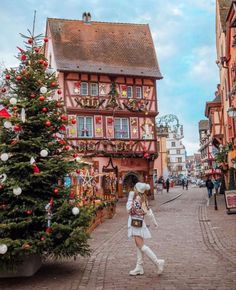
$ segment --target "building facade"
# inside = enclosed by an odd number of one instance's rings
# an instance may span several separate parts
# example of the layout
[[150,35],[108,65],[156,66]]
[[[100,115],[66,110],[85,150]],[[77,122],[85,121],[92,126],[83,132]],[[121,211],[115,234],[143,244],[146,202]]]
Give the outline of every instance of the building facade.
[[124,195],[123,190],[129,190],[129,186],[138,181],[144,181],[151,184],[151,195],[153,191],[153,183],[154,161],[157,156],[157,137],[155,127],[155,118],[157,114],[157,91],[156,80],[162,79],[150,30],[148,25],[139,24],[111,23],[91,21],[91,13],[83,13],[83,20],[48,19],[46,33],[49,40],[46,49],[46,54],[52,67],[57,71],[62,94],[57,97],[62,97],[69,117],[69,124],[67,130],[67,137],[71,145],[76,149],[79,156],[92,163],[98,175],[98,192],[106,194],[106,189],[110,181],[107,175],[107,171],[115,178],[120,198]]
[[182,142],[182,140],[183,136],[181,136],[177,133],[169,130],[169,134],[167,140],[167,160],[169,175],[176,177],[187,176],[186,161],[186,151],[185,147]]

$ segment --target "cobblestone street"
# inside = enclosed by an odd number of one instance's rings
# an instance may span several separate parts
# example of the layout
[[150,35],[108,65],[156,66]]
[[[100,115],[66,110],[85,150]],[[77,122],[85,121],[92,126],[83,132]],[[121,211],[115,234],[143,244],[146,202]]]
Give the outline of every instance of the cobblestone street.
[[218,206],[218,211],[214,211],[214,204],[213,199],[208,207],[206,207],[206,189],[192,188],[184,191],[180,188],[171,188],[170,193],[159,193],[155,196],[155,200],[150,203],[157,217],[159,225],[159,229],[151,228],[153,237],[146,242],[157,254],[161,258],[166,259],[166,266],[162,275],[158,276],[155,271],[155,266],[145,257],[145,275],[133,277],[128,276],[129,271],[134,268],[136,261],[136,252],[133,241],[129,241],[127,237],[127,215],[125,209],[125,199],[119,201],[116,214],[113,219],[107,220],[92,232],[90,243],[93,250],[89,258],[78,257],[76,261],[54,262],[48,262],[31,278],[4,279],[0,280],[0,289],[9,289],[28,290],[33,289],[82,290],[102,290],[145,289],[149,290],[154,289],[172,290],[176,289],[187,290],[192,289],[197,290],[208,289],[231,290],[236,289],[236,247],[236,215],[227,215],[222,194],[217,196]]

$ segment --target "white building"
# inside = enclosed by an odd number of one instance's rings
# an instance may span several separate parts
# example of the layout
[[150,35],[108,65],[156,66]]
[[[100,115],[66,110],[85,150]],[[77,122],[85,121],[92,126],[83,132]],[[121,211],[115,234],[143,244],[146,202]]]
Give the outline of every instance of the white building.
[[167,139],[167,155],[168,161],[167,159],[169,173],[172,177],[173,176],[179,177],[180,175],[185,176],[187,176],[186,161],[186,151],[185,147],[182,143],[181,139],[183,139],[183,135],[172,131],[173,132],[169,132],[169,135]]

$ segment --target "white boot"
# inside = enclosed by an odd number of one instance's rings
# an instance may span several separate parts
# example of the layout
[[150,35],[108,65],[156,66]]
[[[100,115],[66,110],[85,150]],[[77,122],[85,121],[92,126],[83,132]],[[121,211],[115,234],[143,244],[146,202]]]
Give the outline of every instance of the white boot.
[[143,248],[142,246],[141,251],[147,255],[152,262],[156,265],[157,269],[157,273],[160,274],[163,272],[164,268],[165,261],[162,259],[158,259],[154,252],[147,246],[145,245],[143,245]]
[[129,274],[130,275],[134,276],[138,275],[142,275],[144,274],[143,265],[143,254],[141,250],[137,247],[137,263],[135,269],[130,271]]

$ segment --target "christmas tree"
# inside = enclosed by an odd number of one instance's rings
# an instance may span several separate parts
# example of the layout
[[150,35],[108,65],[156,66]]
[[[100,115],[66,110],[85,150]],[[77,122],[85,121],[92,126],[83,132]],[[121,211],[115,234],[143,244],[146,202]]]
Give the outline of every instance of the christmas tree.
[[66,176],[75,172],[78,167],[73,149],[66,140],[66,126],[70,121],[74,124],[75,120],[68,120],[61,97],[62,93],[59,87],[57,79],[43,53],[45,44],[49,41],[41,35],[33,36],[29,30],[30,36],[23,35],[26,49],[19,48],[18,58],[21,62],[18,68],[6,70],[3,75],[4,81],[0,87],[0,104],[9,111],[10,116],[0,118],[0,268],[9,269],[21,262],[26,255],[38,254],[42,256],[52,256],[58,258],[89,254],[88,238],[87,229],[92,216],[92,209],[88,206],[79,206],[80,202],[71,185],[64,181]]

